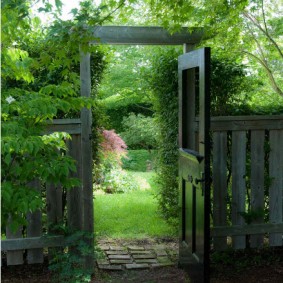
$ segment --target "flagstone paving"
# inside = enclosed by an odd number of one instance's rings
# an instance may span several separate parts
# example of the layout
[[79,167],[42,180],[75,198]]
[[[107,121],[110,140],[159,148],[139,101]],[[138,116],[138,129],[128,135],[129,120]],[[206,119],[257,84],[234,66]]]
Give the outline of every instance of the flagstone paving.
[[99,246],[102,252],[102,254],[97,261],[97,265],[99,269],[106,270],[114,270],[112,271],[122,270],[145,269],[176,265],[177,257],[177,247],[162,244],[150,243],[146,243],[137,245],[133,245],[125,243],[120,243],[120,245],[116,245],[112,243],[99,243]]

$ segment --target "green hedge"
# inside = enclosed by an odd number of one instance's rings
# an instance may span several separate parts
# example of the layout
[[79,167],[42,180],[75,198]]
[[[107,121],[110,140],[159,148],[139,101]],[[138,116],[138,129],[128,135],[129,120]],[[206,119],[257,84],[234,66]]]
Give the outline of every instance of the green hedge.
[[148,163],[150,163],[153,170],[155,162],[156,156],[156,151],[152,150],[150,152],[146,150],[128,150],[127,158],[123,158],[122,161],[123,163],[122,168],[127,170],[134,171],[146,172]]

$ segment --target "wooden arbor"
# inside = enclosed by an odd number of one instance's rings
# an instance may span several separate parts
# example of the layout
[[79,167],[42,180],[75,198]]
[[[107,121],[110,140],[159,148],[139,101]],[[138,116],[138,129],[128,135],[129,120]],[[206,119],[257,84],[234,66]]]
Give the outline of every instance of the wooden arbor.
[[[184,52],[186,52],[198,43],[199,43],[203,35],[202,30],[197,29],[191,33],[189,33],[187,28],[182,28],[180,32],[172,34],[160,27],[141,27],[119,26],[99,26],[93,28],[94,37],[98,39],[90,44],[134,45],[184,45]],[[83,227],[85,231],[93,232],[93,195],[92,172],[92,161],[91,136],[91,125],[92,123],[91,110],[83,108],[81,112],[81,131],[82,167],[83,201]],[[81,96],[90,97],[91,87],[90,53],[81,53],[80,69],[81,89]],[[89,243],[92,245],[93,241]]]

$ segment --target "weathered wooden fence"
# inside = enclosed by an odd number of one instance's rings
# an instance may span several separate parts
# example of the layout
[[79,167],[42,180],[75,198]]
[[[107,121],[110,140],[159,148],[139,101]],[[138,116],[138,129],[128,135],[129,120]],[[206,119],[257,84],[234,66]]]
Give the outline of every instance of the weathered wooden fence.
[[[58,224],[63,220],[63,212],[62,195],[63,191],[61,186],[56,186],[52,184],[45,184],[46,192],[46,210],[30,213],[26,216],[28,223],[26,230],[25,237],[23,237],[22,226],[16,233],[12,233],[10,229],[6,228],[6,240],[1,240],[1,250],[7,252],[7,265],[18,265],[24,263],[24,252],[27,251],[27,262],[30,264],[43,262],[43,248],[59,247],[64,245],[64,237],[59,235],[51,236],[47,236],[47,234],[53,234],[52,228],[48,231],[43,232],[43,225],[42,216],[46,214],[45,228]],[[69,133],[72,138],[68,143],[69,154],[76,160],[77,172],[71,177],[76,177],[82,179],[82,168],[81,143],[81,119],[62,119],[53,121],[47,129],[47,133],[51,133],[56,131]],[[81,230],[83,221],[83,197],[82,186],[67,191],[67,222],[69,227],[73,229]],[[43,185],[37,180],[36,180],[29,185],[41,191]]]
[[[213,145],[212,183],[213,199],[212,208],[213,222],[212,233],[214,249],[223,251],[228,245],[228,237],[231,237],[233,248],[238,249],[246,248],[248,238],[252,247],[262,247],[264,239],[268,239],[269,246],[282,246],[283,228],[283,116],[247,116],[243,117],[212,117],[211,122]],[[43,259],[43,248],[61,247],[64,243],[64,236],[46,236],[42,230],[42,215],[46,214],[48,224],[55,224],[60,222],[63,216],[62,207],[62,187],[51,184],[46,184],[46,212],[39,211],[26,215],[29,223],[26,229],[26,235],[24,239],[20,228],[17,233],[12,233],[8,228],[6,232],[6,240],[1,240],[1,250],[7,252],[7,265],[23,264],[23,251],[27,251],[27,263],[41,263]],[[77,162],[77,170],[76,177],[82,177],[81,133],[81,119],[71,119],[69,120],[54,120],[53,124],[48,127],[48,132],[61,131],[67,132],[73,137],[68,145],[69,153]],[[67,218],[69,226],[76,229],[82,228],[84,210],[82,186],[67,191]],[[35,188],[41,189],[41,185],[36,179],[32,184]],[[268,219],[264,219],[262,211],[267,208]],[[251,223],[247,223],[248,215]],[[196,132],[198,126],[196,122]]]
[[[229,235],[234,249],[242,249],[248,246],[255,247],[261,247],[265,243],[271,246],[282,246],[283,224],[283,116],[246,116],[242,117],[212,117],[211,126],[213,144],[212,183],[213,199],[212,206],[213,224],[212,231],[214,250],[223,250],[227,248],[227,240]],[[264,218],[264,214],[269,217]]]

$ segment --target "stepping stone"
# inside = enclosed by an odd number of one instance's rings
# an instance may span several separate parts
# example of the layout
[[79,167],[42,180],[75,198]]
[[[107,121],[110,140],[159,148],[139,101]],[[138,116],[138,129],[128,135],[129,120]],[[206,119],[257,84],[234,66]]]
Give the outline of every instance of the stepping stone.
[[126,269],[142,269],[149,268],[149,265],[147,264],[139,264],[134,263],[130,264],[126,264]]
[[105,251],[110,249],[110,247],[106,245],[102,245],[98,247],[100,248],[100,249]]
[[134,246],[128,246],[128,249],[132,251],[133,250],[137,251],[141,251],[144,250],[144,247]]
[[129,264],[134,262],[130,259],[110,259],[110,263],[113,264]]
[[138,259],[134,261],[138,264],[144,263],[148,263],[153,264],[158,263],[156,259]]
[[124,251],[125,249],[123,247],[117,246],[110,246],[110,250],[117,251]]
[[135,250],[129,252],[134,255],[139,254],[152,254],[152,251],[146,250],[141,251]]
[[108,264],[106,265],[98,265],[99,269],[110,270],[116,270],[114,271],[119,270],[123,270],[123,269],[122,265],[112,265]]
[[108,258],[111,259],[121,259],[122,260],[127,259],[131,259],[131,256],[127,254],[125,255],[109,255]]
[[105,265],[109,264],[108,260],[106,259],[97,259],[98,266],[99,265]]
[[128,253],[128,252],[124,250],[122,251],[121,251],[117,250],[119,251],[115,250],[116,251],[112,250],[110,251],[106,251],[106,254],[109,255],[127,255]]
[[134,254],[133,257],[135,259],[150,259],[155,258],[157,257],[153,254],[146,254],[138,255]]

